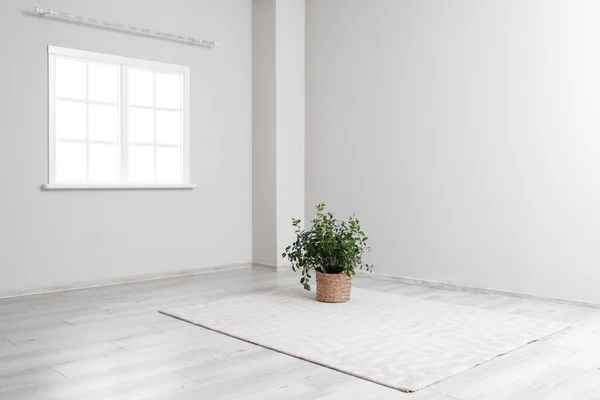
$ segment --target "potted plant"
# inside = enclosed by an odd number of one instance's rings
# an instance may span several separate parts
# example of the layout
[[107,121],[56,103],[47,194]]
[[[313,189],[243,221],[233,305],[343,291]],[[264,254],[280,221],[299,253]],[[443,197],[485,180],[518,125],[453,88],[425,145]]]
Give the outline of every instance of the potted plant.
[[332,213],[325,211],[325,204],[318,204],[316,208],[317,214],[316,218],[312,220],[310,229],[302,230],[300,219],[292,219],[292,224],[296,229],[296,241],[286,248],[282,256],[290,261],[294,271],[301,270],[302,276],[300,283],[306,290],[310,291],[310,273],[313,268],[316,272],[317,293],[316,297],[317,301],[333,303],[347,302],[350,298],[352,276],[355,275],[355,270],[365,268],[368,272],[372,272],[372,265],[362,263],[362,258],[365,251],[372,251],[367,245],[368,238],[360,227],[360,222],[355,216],[351,216],[347,222],[336,219]]

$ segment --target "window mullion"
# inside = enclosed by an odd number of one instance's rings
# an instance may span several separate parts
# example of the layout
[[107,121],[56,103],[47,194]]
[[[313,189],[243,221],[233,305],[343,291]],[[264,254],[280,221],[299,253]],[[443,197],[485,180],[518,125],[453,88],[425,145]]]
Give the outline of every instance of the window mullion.
[[85,62],[86,68],[86,182],[90,182],[90,155],[89,132],[90,122],[89,113],[89,103],[88,101],[90,97],[89,95],[90,81],[90,73],[89,62]]
[[189,92],[190,78],[189,73],[184,73],[182,81],[183,86],[182,95],[183,93],[182,106],[183,121],[182,128],[183,132],[182,149],[182,167],[183,169],[182,174],[183,182],[188,184],[191,180],[190,171],[190,151],[191,147],[190,140],[190,90]]
[[153,72],[153,129],[153,144],[154,142],[153,151],[154,173],[154,180],[156,183],[157,179],[157,137],[156,116],[157,112],[156,107],[157,104],[156,99],[156,72]]
[[121,77],[120,86],[121,92],[120,101],[121,99],[120,108],[121,120],[120,139],[121,161],[121,183],[127,183],[129,180],[129,109],[128,105],[129,103],[129,86],[128,82],[129,76],[129,68],[125,65],[121,65]]
[[49,54],[48,61],[48,80],[49,84],[48,97],[48,120],[49,126],[48,149],[48,159],[49,163],[48,180],[49,183],[56,183],[56,72],[55,74],[56,66],[56,56],[53,54]]

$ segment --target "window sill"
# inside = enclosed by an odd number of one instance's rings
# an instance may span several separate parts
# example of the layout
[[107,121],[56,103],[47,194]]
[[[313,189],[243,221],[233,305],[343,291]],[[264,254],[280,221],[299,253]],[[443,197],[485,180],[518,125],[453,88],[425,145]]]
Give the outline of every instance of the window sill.
[[78,184],[43,184],[41,187],[42,190],[152,190],[193,189],[197,186],[194,184],[124,184],[100,185]]

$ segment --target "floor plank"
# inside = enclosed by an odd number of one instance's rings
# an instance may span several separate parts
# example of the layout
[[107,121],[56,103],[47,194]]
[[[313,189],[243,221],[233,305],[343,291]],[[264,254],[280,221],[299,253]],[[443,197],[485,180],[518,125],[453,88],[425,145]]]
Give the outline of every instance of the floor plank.
[[7,338],[0,337],[0,351],[2,351],[2,349],[11,348],[15,347],[15,344],[14,344],[6,339]]
[[66,377],[50,367],[42,367],[38,368],[34,368],[0,375],[0,388],[6,388],[14,386],[36,384],[48,381],[61,379],[65,379]]
[[148,398],[150,396],[170,396],[171,393],[177,390],[193,388],[198,387],[199,384],[195,381],[173,372],[170,372],[162,374],[128,381],[98,389],[85,390],[72,395],[59,397],[60,400],[135,400]]
[[292,399],[298,400],[377,399],[448,400],[511,399],[561,400],[572,399],[600,400],[600,313],[594,310],[507,297],[446,290],[368,278],[356,277],[354,283],[357,287],[500,312],[525,315],[574,324],[570,329],[493,360],[414,394],[407,394],[268,350],[159,314],[158,310],[196,302],[218,300],[239,294],[260,293],[297,284],[298,277],[290,271],[277,273],[262,269],[240,270],[0,300],[0,398],[15,400],[134,399],[164,400],[229,399],[247,400]]

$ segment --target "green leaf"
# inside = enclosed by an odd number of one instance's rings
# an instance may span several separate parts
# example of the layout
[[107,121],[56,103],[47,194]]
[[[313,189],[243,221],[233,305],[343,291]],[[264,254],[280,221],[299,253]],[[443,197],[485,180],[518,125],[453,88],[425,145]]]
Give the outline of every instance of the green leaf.
[[295,231],[296,239],[291,245],[287,246],[282,256],[289,260],[294,271],[301,270],[302,276],[300,283],[306,290],[310,290],[311,269],[326,273],[336,273],[345,272],[350,276],[355,275],[355,269],[364,267],[370,270],[371,266],[362,263],[363,252],[372,250],[365,244],[368,238],[360,228],[360,222],[355,215],[350,216],[347,221],[338,220],[333,212],[325,211],[325,203],[318,203],[316,207],[316,217],[308,224],[310,228],[302,230],[300,226],[301,219],[292,218],[292,224],[296,227]]

